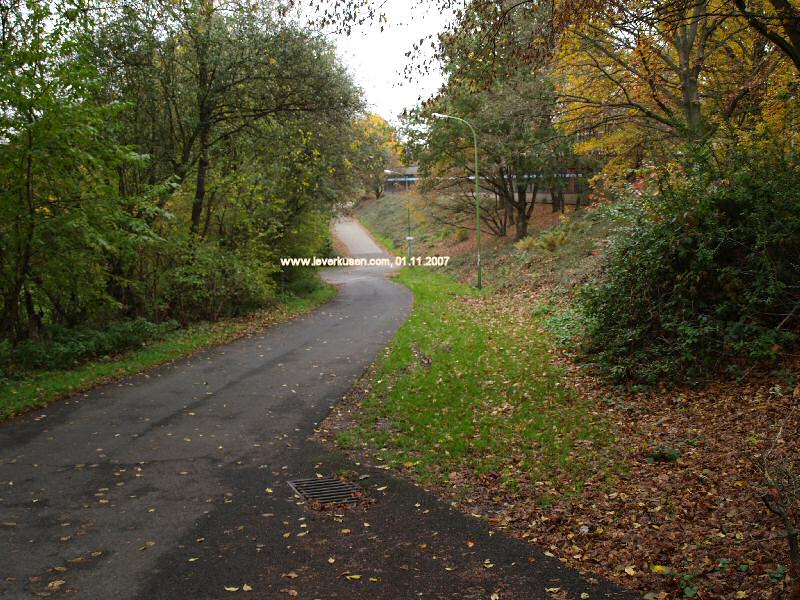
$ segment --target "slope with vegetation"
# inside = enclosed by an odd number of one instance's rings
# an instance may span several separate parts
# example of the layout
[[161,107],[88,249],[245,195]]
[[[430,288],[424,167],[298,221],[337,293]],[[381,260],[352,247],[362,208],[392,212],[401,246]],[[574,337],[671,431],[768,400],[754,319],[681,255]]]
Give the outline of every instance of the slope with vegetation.
[[[438,93],[405,115],[409,154],[420,163],[421,189],[438,191],[430,212],[441,222],[463,227],[476,200],[482,205],[483,227],[500,238],[525,238],[536,189],[551,188],[554,206],[561,203],[565,174],[588,178],[591,201],[610,202],[621,219],[596,272],[570,294],[561,293],[556,304],[574,301],[550,315],[559,340],[610,390],[611,405],[630,404],[641,425],[620,421],[620,431],[632,430],[631,448],[658,434],[643,413],[669,429],[678,422],[690,430],[682,439],[703,447],[703,452],[671,446],[652,455],[653,463],[677,464],[697,478],[678,477],[694,494],[678,508],[687,512],[677,520],[694,539],[651,519],[634,521],[635,534],[618,534],[622,545],[633,544],[650,524],[664,535],[637,553],[647,557],[666,545],[671,564],[649,563],[650,575],[634,564],[625,565],[618,577],[643,590],[666,573],[671,593],[692,597],[800,596],[800,454],[798,450],[797,353],[800,348],[800,281],[798,209],[800,166],[796,149],[799,7],[795,1],[723,3],[712,0],[621,2],[604,0],[495,2],[472,0],[438,39],[438,56],[448,80]],[[733,557],[758,549],[775,558],[763,545],[778,540],[785,555],[769,572],[747,562],[732,567]],[[472,138],[464,124],[437,116],[445,113],[468,120],[477,132],[482,173],[480,198],[472,197]],[[679,498],[671,477],[640,471],[652,494]],[[761,508],[760,536],[730,530],[730,523],[756,522]],[[696,496],[717,498],[727,509],[717,515]],[[545,246],[561,246],[562,229],[539,240]],[[716,559],[709,549],[727,540],[726,555]],[[526,281],[511,258],[512,281]],[[702,471],[688,456],[710,459]],[[547,266],[530,263],[536,280]],[[652,510],[674,515],[661,503]],[[703,523],[695,529],[687,514]]]
[[800,383],[796,358],[752,368],[745,379],[723,374],[688,383],[624,384],[599,376],[606,372],[584,345],[590,323],[583,298],[594,286],[640,219],[635,206],[609,202],[566,216],[556,228],[534,224],[535,234],[518,243],[490,242],[485,249],[485,280],[491,288],[482,293],[453,280],[474,283],[474,239],[460,239],[431,216],[425,197],[396,194],[363,205],[357,215],[382,238],[400,243],[407,231],[408,201],[412,202],[412,231],[421,246],[415,253],[453,254],[452,266],[440,274],[416,267],[399,277],[416,295],[415,309],[391,348],[323,426],[323,436],[365,459],[389,465],[442,494],[466,512],[484,517],[497,527],[539,545],[572,566],[606,576],[652,597],[783,597],[790,587],[790,561],[779,521],[774,520],[763,504],[764,494],[777,496],[764,475],[776,477],[799,450],[796,435],[777,435],[776,424],[785,432],[796,431]]

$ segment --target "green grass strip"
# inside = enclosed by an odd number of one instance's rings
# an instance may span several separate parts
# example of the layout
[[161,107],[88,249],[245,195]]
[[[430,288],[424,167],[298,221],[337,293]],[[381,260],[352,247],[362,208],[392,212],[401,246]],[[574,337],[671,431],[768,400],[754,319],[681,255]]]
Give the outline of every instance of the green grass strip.
[[370,448],[380,460],[408,469],[423,482],[447,482],[451,472],[465,473],[473,482],[487,476],[510,494],[533,495],[545,503],[552,494],[577,493],[589,478],[606,478],[612,463],[606,458],[614,440],[604,420],[574,394],[565,389],[565,372],[551,365],[548,340],[539,320],[528,311],[520,318],[519,307],[508,306],[509,299],[478,292],[439,273],[421,268],[402,270],[398,279],[415,293],[414,309],[378,367],[372,391],[364,401],[358,426],[339,435],[338,442],[344,446]]
[[11,380],[0,384],[0,420],[6,420],[25,411],[44,406],[56,400],[72,394],[84,392],[98,385],[160,365],[164,364],[207,348],[231,341],[252,329],[287,320],[308,311],[332,298],[337,293],[334,286],[325,284],[305,296],[291,298],[273,308],[239,319],[230,319],[212,323],[198,323],[168,334],[159,340],[149,343],[141,349],[105,360],[88,362],[69,370],[36,372],[21,380]]

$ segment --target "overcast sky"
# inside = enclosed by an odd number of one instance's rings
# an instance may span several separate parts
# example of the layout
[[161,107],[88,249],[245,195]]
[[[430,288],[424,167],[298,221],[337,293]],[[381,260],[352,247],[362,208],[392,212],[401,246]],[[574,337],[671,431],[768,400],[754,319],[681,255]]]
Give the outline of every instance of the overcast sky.
[[[385,23],[372,22],[354,28],[351,35],[334,34],[327,36],[338,46],[340,57],[364,92],[371,111],[396,124],[398,115],[406,108],[411,108],[437,91],[444,80],[438,68],[425,75],[416,74],[413,82],[404,81],[403,70],[410,59],[405,56],[421,38],[436,34],[443,30],[452,17],[452,13],[442,14],[435,7],[436,2],[419,2],[415,0],[371,0],[387,18]],[[430,57],[433,51],[430,47],[430,40],[425,40],[424,57]]]

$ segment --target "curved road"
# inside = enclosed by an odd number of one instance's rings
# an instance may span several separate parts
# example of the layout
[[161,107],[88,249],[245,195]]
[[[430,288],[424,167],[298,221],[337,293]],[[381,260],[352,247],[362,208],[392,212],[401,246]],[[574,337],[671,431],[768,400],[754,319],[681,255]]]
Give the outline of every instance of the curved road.
[[[532,547],[496,534],[479,521],[454,512],[425,492],[384,472],[354,464],[308,440],[314,428],[386,345],[407,314],[413,298],[406,289],[387,280],[383,269],[333,269],[324,275],[339,287],[338,297],[315,312],[226,345],[67,400],[0,426],[0,598],[68,597],[94,599],[227,598],[243,594],[255,598],[455,598],[538,598],[553,597],[543,589],[558,587],[576,599],[585,591],[593,598],[626,596],[603,582],[589,583]],[[314,512],[296,501],[287,484],[288,479],[334,474],[343,470],[355,471],[375,505],[336,513]],[[336,233],[356,256],[379,256],[384,254],[355,222],[337,222]]]

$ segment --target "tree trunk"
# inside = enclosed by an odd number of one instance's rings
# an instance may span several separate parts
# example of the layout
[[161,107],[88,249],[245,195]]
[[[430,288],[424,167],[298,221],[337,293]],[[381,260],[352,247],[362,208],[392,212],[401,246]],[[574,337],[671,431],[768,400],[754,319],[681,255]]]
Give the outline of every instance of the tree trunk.
[[[698,13],[704,13],[705,2],[701,1],[693,6],[691,13],[686,12],[686,21],[681,24],[675,38],[675,42],[678,58],[679,73],[681,80],[681,99],[684,121],[686,129],[685,134],[689,140],[701,139],[703,132],[703,127],[699,87],[699,78],[703,65],[703,41],[698,34],[698,29],[705,24],[706,16]],[[697,49],[697,56],[693,57],[693,49]]]
[[683,75],[682,94],[683,92],[684,115],[688,129],[687,133],[690,139],[694,140],[702,138],[704,133],[703,128],[697,69],[686,66]]
[[1,330],[4,336],[16,342],[24,337],[20,308],[20,298],[29,275],[32,249],[32,243],[35,227],[35,213],[33,183],[33,137],[32,128],[34,121],[33,111],[29,110],[28,118],[29,128],[27,134],[27,152],[24,160],[22,176],[25,182],[20,191],[20,200],[26,211],[24,225],[18,224],[16,228],[18,250],[16,271],[13,282],[4,297]]
[[516,220],[516,240],[520,240],[527,236],[528,232],[527,196],[527,185],[517,187]]
[[195,195],[192,206],[190,232],[195,235],[199,232],[204,205],[206,190],[206,184],[209,167],[209,147],[212,123],[211,88],[211,74],[208,58],[209,42],[207,36],[214,4],[205,0],[201,9],[201,14],[206,30],[197,42],[196,50],[198,66],[197,81],[198,85],[197,92],[198,114],[199,119],[198,128],[199,158],[197,171]]
[[538,193],[538,182],[533,182],[531,189],[531,200],[527,207],[526,216],[529,222],[533,216],[535,211],[536,202]]
[[555,186],[551,186],[550,191],[552,210],[553,213],[558,212],[560,209],[559,201],[558,186],[554,185]]
[[209,165],[208,152],[208,148],[203,144],[207,144],[207,135],[205,136],[201,133],[200,139],[201,147],[201,156],[198,162],[195,196],[192,204],[191,223],[190,232],[195,235],[199,230],[203,210],[206,191],[206,182]]
[[207,204],[206,205],[205,217],[204,222],[202,234],[201,238],[205,239],[207,236],[210,224],[212,214],[212,210],[215,198],[215,191],[212,191],[211,195]]
[[37,312],[30,291],[26,288],[23,293],[25,304],[28,327],[28,336],[36,340],[41,339],[43,328],[43,323],[41,315]]

